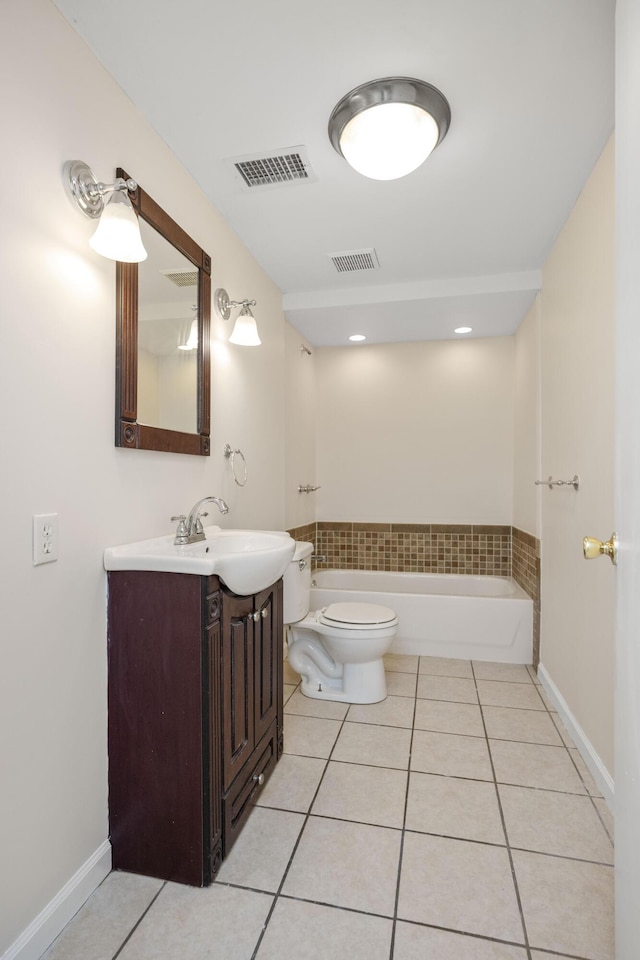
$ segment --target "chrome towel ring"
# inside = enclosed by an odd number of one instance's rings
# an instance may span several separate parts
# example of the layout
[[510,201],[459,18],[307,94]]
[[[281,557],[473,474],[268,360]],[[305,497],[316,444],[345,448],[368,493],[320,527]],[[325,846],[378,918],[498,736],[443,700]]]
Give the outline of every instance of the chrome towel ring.
[[[242,451],[238,448],[234,449],[233,450],[228,442],[223,449],[224,458],[230,459],[233,478],[236,484],[241,487],[245,486],[247,479],[247,469],[246,460]],[[242,476],[240,478],[236,469],[236,457],[240,457],[242,464]]]

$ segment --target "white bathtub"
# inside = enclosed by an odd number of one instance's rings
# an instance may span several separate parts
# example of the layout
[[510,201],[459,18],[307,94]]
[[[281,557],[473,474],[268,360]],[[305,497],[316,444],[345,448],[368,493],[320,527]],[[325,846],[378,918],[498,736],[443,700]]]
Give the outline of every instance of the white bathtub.
[[336,602],[369,602],[382,604],[393,609],[399,616],[398,632],[391,648],[392,653],[413,654],[527,664],[532,662],[533,602],[513,579],[487,576],[445,575],[332,569],[315,571],[312,577],[311,610]]

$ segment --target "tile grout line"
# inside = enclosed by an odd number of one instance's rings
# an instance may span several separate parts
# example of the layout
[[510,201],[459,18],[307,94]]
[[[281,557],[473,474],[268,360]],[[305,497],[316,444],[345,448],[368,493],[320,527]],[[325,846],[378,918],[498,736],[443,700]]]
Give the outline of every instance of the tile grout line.
[[[591,804],[604,830],[612,845],[615,847],[614,838],[607,827],[595,801],[597,799],[604,799],[603,795],[594,796],[589,789],[589,786],[573,757],[571,752],[572,748],[576,750],[581,757],[580,752],[569,735],[568,731],[565,732],[573,747],[568,747],[563,735],[563,726],[557,711],[551,709],[545,698],[539,694],[548,715],[562,741],[563,745],[567,751],[569,758],[584,787],[587,797],[591,800]],[[557,722],[555,717],[558,717]]]
[[[543,699],[546,710],[560,737],[572,763],[586,791],[586,796],[590,799],[592,807],[596,814],[606,835],[615,849],[614,839],[606,825],[596,803],[596,799],[605,799],[601,795],[597,797],[590,792],[589,787],[571,753],[572,748],[576,750],[581,757],[580,752],[575,745],[571,748],[568,747],[565,741],[560,728],[561,721],[558,715],[558,722],[554,719],[554,715],[558,713],[550,709]],[[567,730],[567,736],[571,739],[569,735]]]
[[167,885],[168,881],[163,881],[160,888],[137,920],[120,946],[113,955],[112,960],[117,960],[117,958],[130,940],[160,895]]
[[415,726],[415,720],[417,705],[417,692],[420,675],[419,671],[420,659],[418,658],[415,681],[415,690],[408,760],[407,765],[405,794],[400,846],[397,872],[396,887],[390,944],[389,960],[393,960],[395,948],[395,940],[398,917],[398,911],[403,860],[404,850],[405,830],[411,772],[411,764]]
[[517,880],[514,862],[501,801],[493,758],[490,747],[482,704],[480,700],[473,662],[470,662],[482,721],[485,733],[486,745],[493,776],[493,782],[504,835],[507,853],[509,860],[512,878],[525,941],[524,945],[526,950],[528,960],[532,960],[532,956],[520,892]]
[[264,923],[253,952],[250,960],[255,960],[285,883],[294,858],[311,815],[311,810],[318,794],[325,776],[338,739],[346,721],[351,704],[349,704],[344,717],[340,723],[340,727],[325,763],[323,771],[306,814],[279,885],[274,895],[273,901]]

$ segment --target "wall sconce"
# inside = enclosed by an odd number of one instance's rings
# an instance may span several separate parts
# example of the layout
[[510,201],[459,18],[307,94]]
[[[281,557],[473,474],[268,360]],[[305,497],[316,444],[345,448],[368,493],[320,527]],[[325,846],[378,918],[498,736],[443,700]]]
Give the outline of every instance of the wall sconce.
[[128,263],[141,262],[147,258],[147,253],[142,243],[137,216],[128,194],[138,189],[135,180],[118,178],[112,185],[97,181],[89,166],[81,161],[69,161],[64,165],[63,178],[66,191],[84,215],[99,222],[95,231],[89,242],[92,249],[106,258]]
[[256,305],[256,301],[246,299],[239,301],[229,299],[227,291],[219,287],[215,292],[214,298],[217,311],[223,320],[229,320],[231,313],[231,307],[238,306],[242,308],[237,318],[232,332],[229,338],[229,342],[239,345],[251,346],[260,345],[261,341],[259,336],[255,319],[249,307]]

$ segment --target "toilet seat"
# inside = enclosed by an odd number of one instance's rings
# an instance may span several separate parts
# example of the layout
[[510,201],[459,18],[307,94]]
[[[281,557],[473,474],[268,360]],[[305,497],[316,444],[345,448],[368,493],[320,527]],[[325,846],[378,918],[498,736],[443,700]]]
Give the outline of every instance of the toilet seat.
[[329,627],[334,627],[342,629],[364,630],[368,629],[387,628],[394,623],[397,623],[397,617],[394,611],[387,607],[380,605],[367,603],[339,602],[330,605],[318,612],[318,621]]

